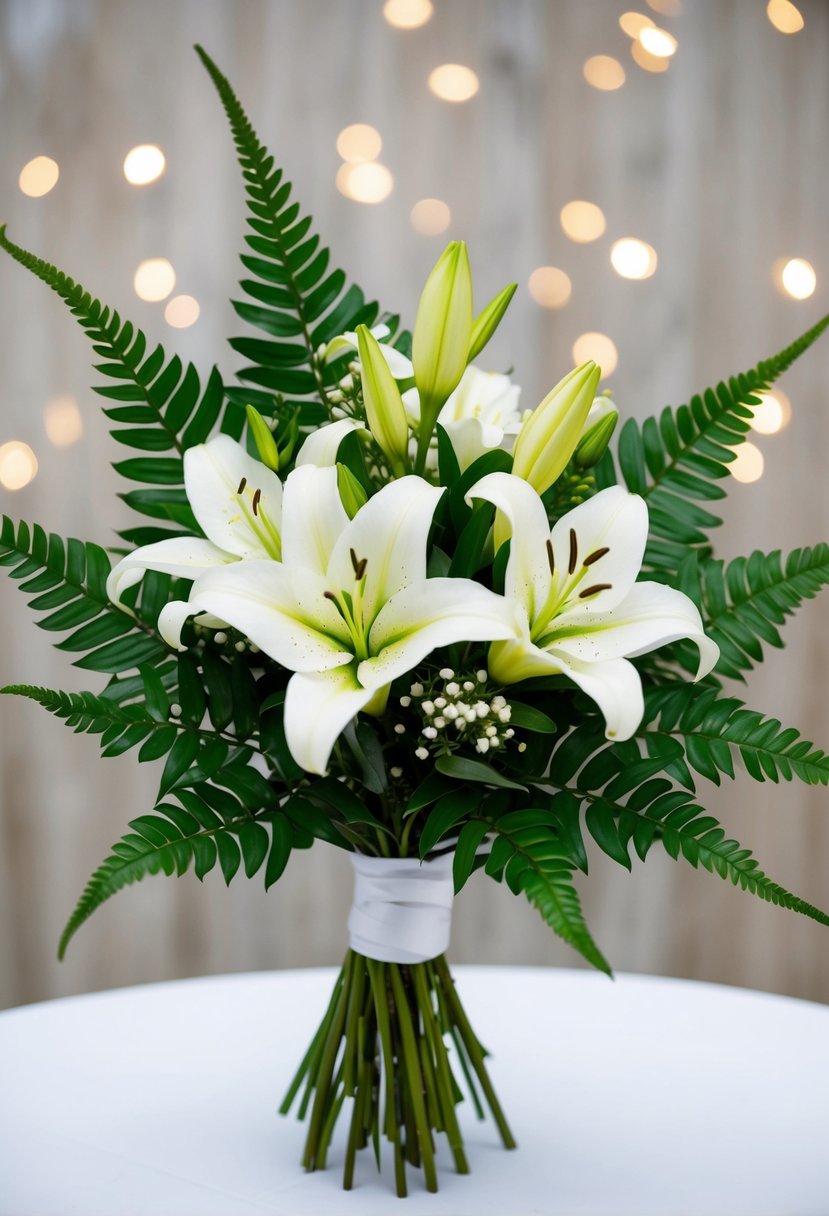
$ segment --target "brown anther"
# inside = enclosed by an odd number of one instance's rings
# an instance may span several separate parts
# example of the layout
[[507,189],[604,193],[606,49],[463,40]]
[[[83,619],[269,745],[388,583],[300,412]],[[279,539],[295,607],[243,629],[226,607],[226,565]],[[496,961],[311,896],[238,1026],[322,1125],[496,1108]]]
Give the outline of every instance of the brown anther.
[[261,498],[261,489],[257,488],[254,493],[252,501],[252,508],[254,516],[258,516],[258,509]]
[[577,565],[578,552],[577,537],[574,529],[571,528],[569,534],[569,541],[570,547],[568,571],[571,576],[574,573]]
[[604,590],[611,589],[612,585],[606,583],[604,584],[596,584],[584,590],[579,593],[579,598],[587,598],[594,595],[599,592]]
[[363,578],[367,563],[367,558],[358,559],[355,551],[352,547],[350,550],[350,556],[356,580],[359,581]]
[[242,477],[237,490],[237,495],[241,495],[244,491],[247,484],[247,477]]
[[323,593],[323,597],[337,604],[337,597],[332,591],[326,591]]
[[555,564],[554,553],[551,539],[548,538],[546,542],[546,548],[551,576],[555,574]]
[[588,567],[605,555],[609,552],[609,547],[603,547],[596,550],[583,560],[583,567]]

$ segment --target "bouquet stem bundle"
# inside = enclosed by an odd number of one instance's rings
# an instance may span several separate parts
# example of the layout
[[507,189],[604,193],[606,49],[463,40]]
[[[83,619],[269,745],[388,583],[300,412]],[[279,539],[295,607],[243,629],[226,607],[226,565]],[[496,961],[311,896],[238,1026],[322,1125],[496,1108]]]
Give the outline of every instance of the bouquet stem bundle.
[[324,1168],[335,1127],[347,1097],[352,1101],[343,1177],[344,1189],[352,1189],[357,1151],[372,1143],[379,1170],[381,1134],[393,1147],[395,1181],[398,1197],[407,1195],[406,1164],[423,1169],[427,1191],[438,1190],[435,1156],[436,1133],[445,1133],[458,1174],[470,1172],[455,1107],[465,1098],[454,1072],[448,1041],[454,1052],[478,1119],[485,1118],[484,1103],[488,1106],[506,1149],[516,1145],[484,1064],[486,1052],[472,1030],[444,956],[417,965],[377,962],[349,949],[335,986],[328,1008],[279,1110],[286,1115],[300,1094],[298,1118],[311,1114],[302,1162],[307,1171]]

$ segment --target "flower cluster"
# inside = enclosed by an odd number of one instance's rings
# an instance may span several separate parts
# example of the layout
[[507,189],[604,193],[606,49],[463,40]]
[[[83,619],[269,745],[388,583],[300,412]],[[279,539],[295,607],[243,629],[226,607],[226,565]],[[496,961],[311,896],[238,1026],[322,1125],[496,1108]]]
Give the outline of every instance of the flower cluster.
[[[428,760],[430,749],[440,752],[456,750],[459,745],[467,745],[482,755],[503,747],[514,738],[515,732],[510,725],[513,709],[501,693],[492,694],[487,688],[488,672],[481,668],[469,678],[445,666],[437,673],[437,678],[430,681],[412,683],[408,694],[399,698],[400,707],[413,710],[422,723],[415,755],[419,760]],[[394,728],[396,733],[403,735],[407,727],[399,723]],[[526,744],[518,743],[518,751],[526,750]]]

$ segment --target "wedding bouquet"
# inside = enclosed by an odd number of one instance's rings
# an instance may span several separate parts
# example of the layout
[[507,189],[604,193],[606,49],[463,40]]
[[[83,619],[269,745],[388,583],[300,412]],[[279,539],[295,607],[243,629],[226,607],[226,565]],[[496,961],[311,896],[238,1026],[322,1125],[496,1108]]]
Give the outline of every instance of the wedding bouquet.
[[76,730],[98,733],[104,757],[137,748],[140,762],[164,760],[157,805],[134,821],[89,881],[64,931],[59,952],[96,908],[122,887],[151,874],[263,873],[266,888],[278,881],[293,851],[322,840],[349,852],[356,875],[348,951],[327,1010],[282,1106],[311,1114],[303,1164],[323,1168],[340,1111],[350,1109],[343,1184],[351,1187],[358,1149],[391,1141],[398,1195],[406,1194],[406,1163],[423,1168],[427,1189],[436,1190],[435,1133],[445,1133],[458,1171],[469,1170],[456,1112],[462,1078],[479,1117],[488,1105],[506,1147],[514,1143],[445,960],[452,901],[476,868],[528,898],[553,930],[595,967],[611,973],[584,920],[573,879],[587,868],[586,839],[627,869],[658,844],[671,858],[702,867],[765,899],[828,924],[829,917],[776,884],[695,800],[695,773],[717,783],[741,762],[752,778],[827,784],[829,756],[722,690],[723,678],[743,678],[795,608],[829,580],[828,546],[720,562],[713,557],[708,533],[720,522],[710,509],[763,390],[820,336],[828,317],[773,359],[643,423],[625,422],[614,457],[609,446],[619,416],[592,361],[572,370],[533,411],[519,412],[517,386],[477,362],[508,307],[514,284],[475,314],[467,249],[450,243],[426,281],[411,336],[336,270],[221,72],[198,50],[229,117],[250,209],[239,317],[266,334],[230,343],[247,362],[231,387],[213,370],[205,381],[70,278],[0,235],[3,248],[59,294],[91,339],[115,441],[138,452],[114,466],[130,484],[122,499],[145,521],[124,531],[114,565],[103,548],[2,518],[0,560],[80,668],[109,677],[102,691],[73,694],[20,685],[3,691],[33,698]]

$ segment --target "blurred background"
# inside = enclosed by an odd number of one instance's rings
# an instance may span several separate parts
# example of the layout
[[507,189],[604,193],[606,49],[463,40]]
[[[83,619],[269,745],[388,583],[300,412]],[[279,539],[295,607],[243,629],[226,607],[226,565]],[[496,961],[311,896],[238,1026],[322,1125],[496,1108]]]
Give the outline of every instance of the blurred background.
[[[485,366],[513,372],[529,407],[576,361],[596,357],[623,413],[643,417],[777,351],[829,310],[829,160],[829,4],[817,0],[642,0],[637,13],[611,0],[176,0],[0,0],[0,213],[14,239],[57,264],[167,347],[231,379],[237,360],[224,341],[243,328],[227,302],[240,275],[244,211],[240,181],[221,107],[191,47],[201,41],[222,67],[346,273],[411,323],[423,278],[448,238],[468,241],[479,303],[513,278],[520,287]],[[130,756],[101,762],[94,737],[77,737],[32,703],[0,699],[0,1006],[131,983],[215,972],[335,963],[343,953],[351,881],[347,857],[325,846],[294,855],[287,875],[266,897],[260,882],[153,878],[120,894],[84,927],[61,966],[54,960],[58,935],[88,876],[131,818],[150,809],[159,774]],[[127,517],[109,461],[117,457],[91,383],[91,349],[61,303],[9,259],[0,263],[0,511],[108,546]],[[594,936],[617,969],[708,979],[829,1001],[829,932],[655,851],[632,876],[598,854],[581,886]],[[826,339],[787,375],[756,417],[757,432],[740,455],[719,541],[721,556],[809,544],[829,537],[829,343]],[[700,797],[778,882],[818,905],[829,904],[829,789],[755,783],[740,775],[718,790],[701,781]],[[827,601],[807,604],[788,628],[786,653],[774,652],[737,695],[825,746],[829,741]],[[478,874],[456,905],[452,952],[455,961],[579,965],[526,904]],[[0,583],[0,680],[79,690],[89,684],[39,629],[11,582]]]

